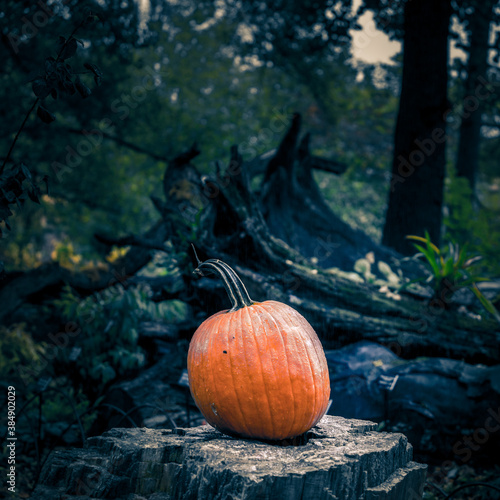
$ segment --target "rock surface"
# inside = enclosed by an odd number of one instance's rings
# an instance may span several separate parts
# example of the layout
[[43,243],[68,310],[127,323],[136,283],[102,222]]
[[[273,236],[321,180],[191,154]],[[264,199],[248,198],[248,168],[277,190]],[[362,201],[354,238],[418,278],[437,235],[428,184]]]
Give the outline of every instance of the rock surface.
[[100,436],[87,439],[86,448],[60,451],[52,454],[42,472],[40,482],[31,499],[38,500],[62,498],[84,500],[92,498],[139,500],[195,499],[200,500],[251,500],[298,499],[331,500],[416,500],[421,498],[426,474],[426,466],[412,462],[412,448],[403,434],[374,432],[375,424],[365,421],[326,416],[309,432],[307,443],[299,446],[287,446],[233,438],[222,434],[208,425],[188,429],[158,430],[144,428],[136,429],[115,428]]
[[[425,453],[448,458],[455,453],[453,449],[463,436],[485,426],[485,420],[500,423],[500,366],[473,365],[457,360],[441,358],[423,358],[407,361],[397,356],[387,347],[367,341],[360,341],[337,350],[325,351],[330,373],[332,405],[329,412],[342,417],[390,422],[391,430],[403,430],[419,454]],[[495,459],[500,442],[499,433],[492,433],[487,442],[482,442],[481,451]],[[389,391],[383,383],[384,379],[394,381],[393,389]]]

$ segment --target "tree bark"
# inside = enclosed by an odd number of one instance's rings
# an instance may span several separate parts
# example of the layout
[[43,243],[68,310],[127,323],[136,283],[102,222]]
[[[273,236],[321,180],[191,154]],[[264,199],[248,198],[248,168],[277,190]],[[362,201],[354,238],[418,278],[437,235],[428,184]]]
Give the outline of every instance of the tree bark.
[[487,73],[490,25],[490,21],[493,7],[498,0],[483,0],[476,2],[473,13],[468,16],[469,28],[469,41],[467,68],[467,76],[464,86],[464,92],[462,102],[463,110],[456,162],[456,176],[466,178],[473,193],[474,191],[478,165],[482,121],[481,117],[484,106],[484,96],[478,95],[476,91],[479,77],[485,78]]
[[404,47],[402,84],[398,117],[396,127],[391,184],[382,243],[406,255],[414,253],[413,247],[404,237],[408,234],[423,236],[427,229],[433,242],[439,246],[442,216],[443,190],[445,170],[445,112],[447,108],[448,56],[448,35],[451,10],[451,0],[436,2],[432,0],[406,1],[404,17]]
[[143,428],[131,429],[114,429],[100,436],[89,438],[84,449],[73,449],[58,451],[52,454],[42,472],[40,482],[31,499],[36,500],[51,500],[55,498],[77,498],[83,500],[94,498],[122,499],[221,500],[230,498],[244,500],[264,499],[271,500],[287,499],[342,500],[420,500],[422,496],[427,466],[412,461],[413,448],[404,435],[395,433],[375,432],[376,423],[326,415],[307,435],[308,442],[300,446],[285,446],[253,440],[245,440],[225,436],[208,425],[184,429],[160,430]]
[[269,160],[261,189],[260,206],[265,220],[271,233],[323,268],[336,267],[346,270],[352,271],[356,261],[365,257],[367,253],[373,252],[376,259],[392,263],[398,256],[395,252],[374,242],[363,232],[352,228],[330,209],[313,177],[312,171],[313,163],[317,162],[309,152],[309,133],[299,141],[301,116],[295,113],[291,125],[275,155]]

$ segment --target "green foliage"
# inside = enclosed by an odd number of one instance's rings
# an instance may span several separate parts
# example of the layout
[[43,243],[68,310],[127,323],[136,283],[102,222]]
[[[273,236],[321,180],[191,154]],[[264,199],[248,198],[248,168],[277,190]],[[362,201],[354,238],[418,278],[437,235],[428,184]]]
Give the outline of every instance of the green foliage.
[[[55,389],[49,390],[47,396],[43,401],[43,409],[42,416],[44,425],[52,430],[52,434],[57,434],[57,427],[64,429],[75,421],[79,416],[85,431],[88,431],[98,416],[97,407],[101,401],[100,398],[92,404],[82,390],[78,390],[68,385],[69,381],[63,378],[54,381],[49,388]],[[36,415],[31,415],[32,418]]]
[[[54,442],[76,444],[82,444],[82,432],[87,433],[97,417],[97,408],[100,403],[99,399],[91,403],[88,396],[73,387],[69,378],[65,376],[55,378],[52,363],[54,349],[49,349],[49,343],[34,341],[24,324],[14,324],[8,328],[0,327],[0,379],[4,385],[15,386],[16,400],[16,434],[24,438],[18,442],[16,462],[23,472],[16,484],[16,490],[20,492],[31,489],[36,478],[42,462],[50,452]],[[0,472],[5,473],[4,466],[8,452],[4,446],[0,453]],[[37,453],[32,449],[33,443],[37,443]],[[3,426],[1,433],[6,432]]]
[[[50,56],[45,58],[44,65],[44,72],[33,79],[31,87],[35,98],[23,120],[0,167],[0,223],[4,221],[7,229],[11,229],[7,219],[13,214],[9,205],[17,204],[20,209],[27,198],[40,205],[41,190],[35,181],[30,170],[23,162],[16,164],[7,170],[5,169],[11,157],[13,150],[24,127],[35,108],[38,118],[44,123],[49,124],[56,120],[56,116],[45,107],[45,100],[50,96],[54,101],[63,95],[68,97],[78,93],[83,99],[91,95],[91,91],[81,80],[80,73],[75,72],[67,60],[74,56],[79,44],[83,47],[84,43],[73,36],[84,25],[88,25],[98,17],[90,13],[72,32],[67,39],[63,36],[59,36],[59,50],[56,58]],[[96,65],[86,62],[85,66],[94,76],[96,84],[100,83],[102,74]],[[44,175],[42,179],[45,183],[48,193],[48,176]],[[14,44],[15,38],[11,37],[10,42]],[[0,226],[0,239],[2,236],[2,230]]]
[[146,363],[146,355],[138,345],[138,331],[141,321],[161,321],[174,322],[183,320],[188,316],[189,312],[185,303],[175,300],[155,303],[150,300],[148,289],[144,287],[135,287],[124,290],[121,286],[117,286],[82,300],[70,289],[66,289],[63,297],[56,302],[63,318],[76,324],[80,327],[73,346],[82,350],[76,360],[71,361],[71,350],[61,350],[58,361],[65,366],[69,366],[76,373],[76,377],[90,394],[99,395],[111,382],[130,376]]
[[11,384],[20,386],[35,382],[33,375],[34,372],[26,378],[22,376],[19,372],[20,367],[25,367],[36,366],[43,362],[45,351],[45,344],[34,342],[31,336],[26,329],[26,325],[22,324],[16,324],[9,328],[0,327],[0,380],[7,381]]
[[463,245],[467,242],[470,251],[479,254],[483,257],[481,265],[485,272],[489,274],[500,274],[500,262],[498,258],[498,248],[500,248],[500,225],[498,193],[496,193],[496,199],[487,200],[488,185],[484,186],[479,184],[477,188],[478,196],[482,201],[481,207],[475,208],[472,202],[474,196],[466,178],[457,177],[452,170],[449,174],[445,194],[445,201],[447,212],[444,221],[446,239],[457,242]]
[[[137,345],[138,335],[137,329],[144,310],[140,293],[125,291],[120,286],[107,290],[96,296],[81,300],[70,289],[66,289],[64,296],[57,303],[63,317],[78,324],[80,331],[73,346],[81,349],[81,354],[75,362],[77,371],[82,380],[87,380],[97,388],[97,393],[118,377],[123,377],[127,375],[133,370],[143,366],[145,362],[145,355]],[[66,350],[60,354],[60,361],[66,364],[71,364],[69,359],[70,353]]]
[[415,243],[413,245],[425,259],[425,261],[428,265],[429,275],[426,281],[431,285],[434,291],[434,298],[443,301],[445,305],[449,305],[451,297],[455,291],[461,288],[469,288],[479,300],[485,309],[500,322],[500,316],[493,305],[480,291],[477,286],[477,283],[483,281],[490,281],[486,278],[480,276],[471,270],[472,266],[483,258],[480,256],[471,257],[467,251],[467,244],[461,247],[457,244],[450,243],[445,250],[440,250],[436,245],[431,242],[428,232],[422,237],[408,234],[407,239],[420,242],[425,244],[425,246]]

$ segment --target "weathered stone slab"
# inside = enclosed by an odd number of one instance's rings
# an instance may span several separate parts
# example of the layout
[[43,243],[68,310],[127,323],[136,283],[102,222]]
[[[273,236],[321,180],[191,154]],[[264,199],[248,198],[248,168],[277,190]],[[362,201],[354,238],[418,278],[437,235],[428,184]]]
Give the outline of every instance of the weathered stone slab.
[[301,499],[324,500],[416,500],[421,498],[425,479],[426,466],[412,462],[412,448],[403,434],[376,432],[371,422],[326,416],[309,433],[307,443],[300,446],[283,446],[257,441],[232,438],[224,435],[207,425],[194,428],[173,430],[133,429],[114,429],[101,436],[87,439],[86,449],[73,449],[54,453],[42,471],[41,480],[32,498],[36,500],[59,498],[85,500],[90,498],[168,500],[180,499],[207,500],[254,500],[297,500]]

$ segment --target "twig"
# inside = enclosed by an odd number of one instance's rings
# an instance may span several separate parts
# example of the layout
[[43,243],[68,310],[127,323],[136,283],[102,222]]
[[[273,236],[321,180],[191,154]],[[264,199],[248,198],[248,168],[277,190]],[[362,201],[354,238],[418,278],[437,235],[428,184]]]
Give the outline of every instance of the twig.
[[135,406],[123,415],[121,419],[119,421],[117,425],[118,426],[120,425],[123,420],[123,419],[128,417],[134,412],[142,408],[150,407],[159,411],[166,417],[170,424],[173,429],[177,428],[177,426],[174,421],[170,416],[168,412],[162,408],[156,405],[148,403],[143,404]]
[[0,175],[2,175],[7,162],[10,158],[10,156],[16,144],[20,134],[24,128],[25,125],[28,119],[38,102],[41,99],[37,97],[33,103],[31,107],[24,118],[20,128],[19,128],[7,154],[0,168]]
[[145,154],[158,161],[167,162],[171,161],[167,158],[154,152],[148,150],[131,142],[102,131],[97,131],[94,133],[93,131],[87,132],[80,129],[70,128],[65,128],[63,129],[73,134],[82,135],[101,135],[105,138],[113,141],[132,150],[140,153]]
[[475,487],[479,486],[489,488],[494,490],[495,491],[500,492],[500,487],[496,486],[495,485],[483,482],[472,482],[460,486],[455,489],[449,494],[448,495],[445,500],[448,500],[455,496],[455,494],[464,489],[471,487]]
[[99,234],[95,234],[94,237],[100,242],[109,245],[114,245],[122,247],[131,245],[132,246],[136,246],[162,251],[169,254],[169,251],[164,244],[160,243],[133,235],[131,235],[119,238],[114,238]]
[[[35,107],[40,100],[38,96],[33,103],[31,107],[27,113],[21,125],[21,126],[17,132],[15,137],[4,160],[0,169],[0,175],[2,175],[5,168],[6,164],[9,159],[12,152],[16,144],[20,134],[24,128],[25,125],[29,117],[33,111]],[[86,19],[84,19],[75,27],[68,38],[62,46],[57,56],[56,61],[57,62],[59,61],[68,42],[73,38],[75,34],[85,23]]]

